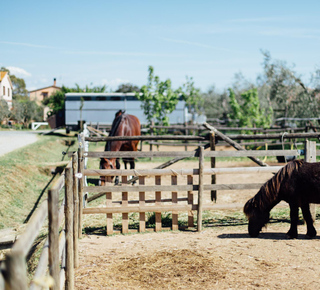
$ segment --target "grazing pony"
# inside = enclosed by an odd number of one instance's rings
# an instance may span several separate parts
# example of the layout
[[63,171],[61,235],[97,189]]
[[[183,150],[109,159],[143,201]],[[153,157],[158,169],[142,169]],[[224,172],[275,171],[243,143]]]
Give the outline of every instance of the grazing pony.
[[[136,116],[127,114],[123,111],[119,110],[116,114],[111,129],[109,136],[141,136],[140,125],[140,121]],[[121,141],[107,141],[105,148],[105,151],[137,151],[139,140]],[[101,158],[100,163],[100,169],[120,169],[120,165],[119,158]],[[127,162],[131,163],[130,164],[130,170],[135,168],[134,158],[122,158],[126,169],[127,169]],[[101,185],[105,185],[105,177],[100,177]],[[119,184],[119,177],[116,175],[115,184]]]
[[287,235],[290,238],[297,238],[298,232],[297,230],[299,206],[302,210],[302,213],[307,226],[307,237],[312,238],[316,236],[316,231],[313,225],[313,220],[310,212],[309,203],[320,203],[320,163],[308,163],[301,160],[295,160],[290,162],[280,170],[260,188],[259,192],[244,205],[244,212],[249,221],[248,228],[249,235],[252,237],[257,237],[262,228],[269,220],[269,213],[273,207],[283,200],[289,204],[290,208],[290,213],[291,225]]

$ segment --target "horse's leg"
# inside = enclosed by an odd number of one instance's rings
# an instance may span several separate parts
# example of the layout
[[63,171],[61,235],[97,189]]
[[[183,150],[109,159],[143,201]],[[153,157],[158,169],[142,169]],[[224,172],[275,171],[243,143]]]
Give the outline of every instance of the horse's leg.
[[[121,166],[120,165],[119,158],[117,158],[116,161],[116,169],[120,169]],[[115,185],[119,184],[119,176],[116,176],[115,179]]]
[[301,207],[304,219],[307,225],[307,231],[306,236],[310,238],[311,238],[315,237],[317,233],[316,230],[313,225],[313,221],[310,210],[310,205],[308,204],[304,204],[306,205],[302,205]]
[[290,207],[290,213],[291,225],[289,230],[287,233],[288,238],[292,239],[297,238],[298,232],[297,230],[298,218],[299,207],[295,204],[290,203],[289,205]]
[[126,170],[127,168],[127,159],[124,158],[123,161],[125,168]]

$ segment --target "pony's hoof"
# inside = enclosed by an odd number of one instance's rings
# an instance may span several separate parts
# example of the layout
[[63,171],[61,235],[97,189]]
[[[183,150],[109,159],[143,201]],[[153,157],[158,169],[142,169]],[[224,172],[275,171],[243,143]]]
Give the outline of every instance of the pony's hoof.
[[316,237],[316,231],[308,231],[306,235],[306,238],[311,239],[315,237]]
[[297,233],[292,233],[289,231],[286,235],[287,238],[290,239],[296,239],[298,235]]

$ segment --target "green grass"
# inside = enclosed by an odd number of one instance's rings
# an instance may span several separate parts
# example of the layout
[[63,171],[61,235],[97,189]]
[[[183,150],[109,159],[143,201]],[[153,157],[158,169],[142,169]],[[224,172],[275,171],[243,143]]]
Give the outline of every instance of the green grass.
[[[69,157],[61,155],[63,151],[73,151],[77,150],[77,141],[75,137],[47,136],[39,136],[39,140],[32,144],[12,152],[0,157],[0,197],[1,201],[0,214],[0,229],[13,227],[18,228],[28,220],[32,211],[48,196],[45,190],[47,185],[52,179],[51,169],[55,169],[54,163],[64,160],[67,161]],[[70,140],[76,142],[70,147],[67,145]]]

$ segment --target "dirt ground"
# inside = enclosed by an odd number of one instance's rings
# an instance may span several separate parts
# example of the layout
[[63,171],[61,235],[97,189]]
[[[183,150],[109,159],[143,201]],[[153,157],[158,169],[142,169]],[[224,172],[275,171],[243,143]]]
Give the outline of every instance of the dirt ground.
[[[288,240],[285,235],[289,228],[289,223],[272,223],[265,228],[258,238],[250,238],[247,232],[247,225],[212,227],[205,227],[201,233],[193,231],[186,231],[117,235],[109,237],[98,235],[86,235],[80,241],[80,265],[75,274],[76,289],[226,289],[319,289],[320,259],[320,249],[319,236],[311,240],[305,238],[306,229],[304,225],[299,225],[299,237],[294,240]],[[217,183],[235,183],[264,182],[272,176],[271,174],[241,174],[237,175],[217,175]],[[244,191],[219,191],[217,203],[222,204],[238,203],[242,205],[258,191],[256,190]],[[254,166],[251,161],[238,163],[237,162],[218,162],[217,167]],[[171,168],[196,168],[197,163],[190,161],[175,164]],[[156,167],[158,163],[138,163],[136,168]],[[205,195],[206,203],[211,203],[209,192]],[[170,183],[169,177],[163,184]],[[314,225],[319,229],[319,221]],[[151,193],[147,197],[153,197]]]

